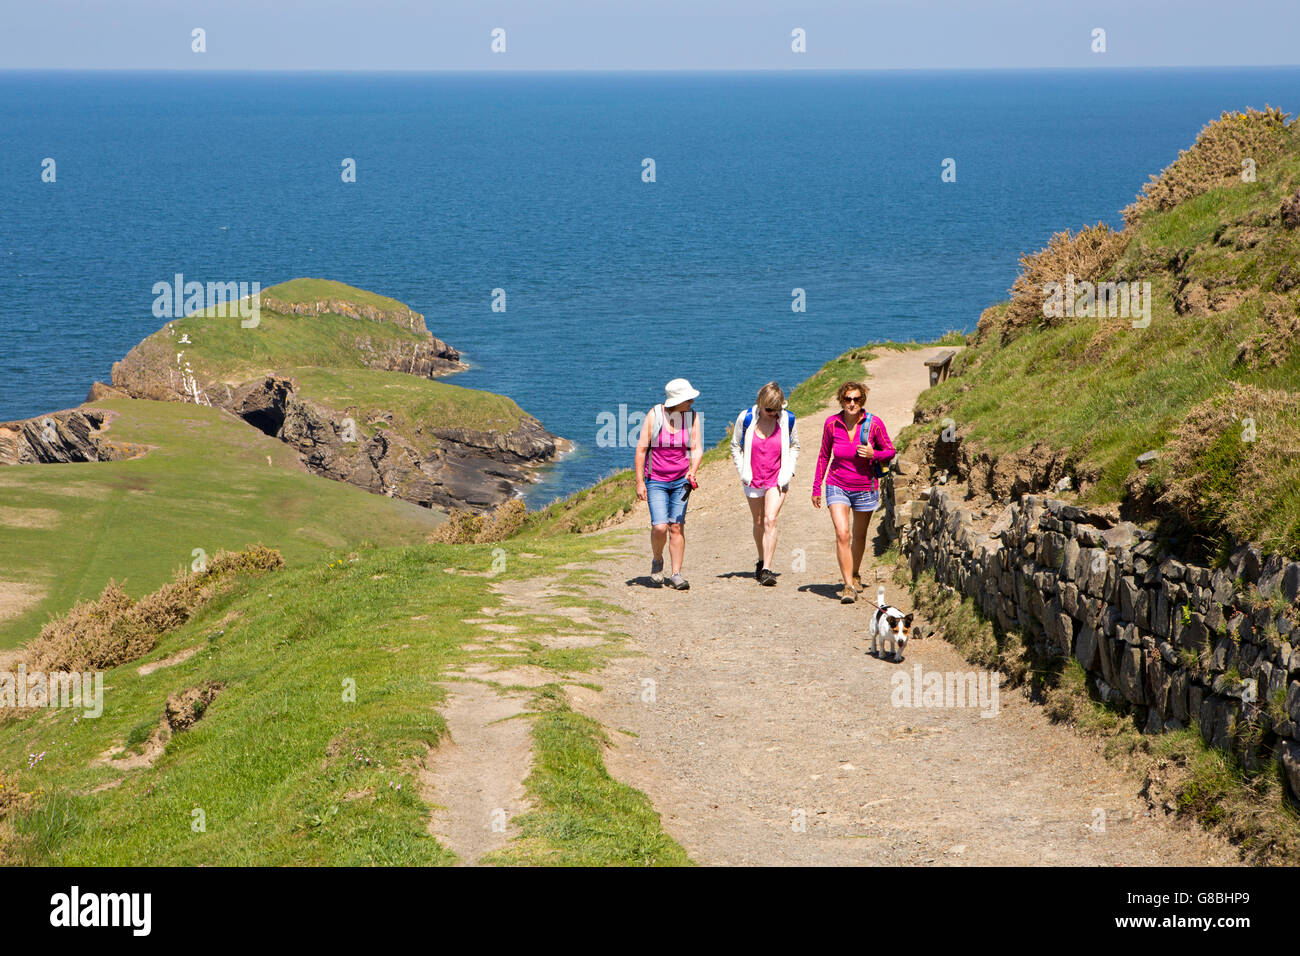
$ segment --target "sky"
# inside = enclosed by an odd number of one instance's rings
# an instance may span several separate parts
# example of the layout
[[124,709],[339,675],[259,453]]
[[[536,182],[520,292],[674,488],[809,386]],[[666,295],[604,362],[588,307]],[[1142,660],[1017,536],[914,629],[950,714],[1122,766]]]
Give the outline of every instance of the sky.
[[[1267,66],[1300,64],[1300,0],[785,0],[533,0],[39,0],[0,0],[0,69],[327,70],[776,70],[1053,68]],[[806,53],[791,50],[794,29],[806,31]],[[492,52],[492,30],[505,30],[505,52]],[[1093,52],[1096,29],[1105,30],[1105,52]],[[194,51],[193,30],[204,30],[205,51]]]

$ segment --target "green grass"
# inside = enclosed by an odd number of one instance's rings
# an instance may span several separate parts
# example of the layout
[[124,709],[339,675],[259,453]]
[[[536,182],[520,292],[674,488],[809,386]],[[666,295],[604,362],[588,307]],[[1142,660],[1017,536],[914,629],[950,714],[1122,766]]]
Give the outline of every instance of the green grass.
[[409,435],[417,435],[421,426],[432,425],[482,431],[513,431],[526,416],[514,401],[504,396],[398,373],[368,369],[308,368],[295,367],[279,370],[298,381],[302,394],[337,410],[352,413],[360,432],[374,431],[365,421],[378,412],[391,412],[394,418],[383,425]]
[[[173,335],[163,329],[148,337],[136,347],[158,368],[176,368],[176,353],[183,352],[182,362],[188,362],[199,379],[238,383],[288,368],[313,366],[364,369],[363,353],[356,348],[357,340],[368,340],[375,351],[400,349],[408,355],[414,346],[428,340],[395,324],[328,313],[314,316],[284,316],[262,308],[257,328],[242,328],[240,316],[214,317],[200,313],[172,320]],[[188,335],[190,344],[178,344],[182,335]]]
[[397,300],[333,280],[313,278],[297,278],[262,290],[262,295],[293,303],[338,300],[367,305],[386,311],[398,311],[410,308]]
[[110,440],[155,446],[144,457],[118,462],[14,466],[0,469],[0,496],[6,503],[0,514],[0,582],[29,582],[44,591],[44,598],[17,617],[0,622],[0,649],[32,639],[48,616],[63,612],[79,599],[96,597],[110,578],[118,579],[135,598],[158,587],[179,567],[192,565],[194,548],[213,556],[218,550],[238,550],[256,542],[279,549],[290,564],[315,560],[332,551],[353,549],[364,542],[389,545],[419,543],[443,519],[439,513],[306,473],[289,447],[218,410],[186,404],[116,399],[95,404],[116,414],[106,435]]
[[659,817],[645,795],[611,778],[604,767],[600,751],[609,742],[600,724],[569,709],[556,688],[546,688],[537,697],[540,715],[534,722],[534,766],[525,786],[536,809],[514,820],[523,835],[487,860],[500,865],[633,866],[691,865],[684,849],[662,830]]
[[[46,865],[445,865],[455,857],[426,832],[430,809],[419,792],[418,769],[446,731],[438,709],[446,671],[501,657],[493,648],[469,652],[460,645],[483,638],[477,626],[464,622],[468,610],[502,606],[489,577],[444,570],[482,571],[492,566],[492,546],[425,545],[407,548],[363,549],[342,563],[326,560],[242,580],[158,644],[148,659],[160,659],[197,644],[204,650],[178,665],[141,676],[135,662],[106,672],[104,714],[98,719],[77,718],[80,712],[53,710],[6,722],[0,735],[0,765],[21,792],[36,794],[31,812],[10,814],[14,834],[0,850],[12,863]],[[598,729],[554,702],[536,718],[538,760],[530,785],[540,800],[519,848],[507,847],[500,863],[536,853],[540,833],[551,857],[568,862],[684,863],[684,854],[662,831],[644,796],[609,779],[602,766]],[[99,758],[113,746],[141,745],[160,718],[167,695],[211,681],[224,686],[193,728],[172,738],[153,767],[128,768]],[[507,543],[509,575],[569,578],[564,565],[591,561],[595,541],[567,536],[519,545]],[[599,666],[600,655],[550,662],[560,683],[570,671]],[[538,612],[523,622],[520,635],[572,626]],[[47,757],[29,771],[26,755],[43,751]],[[355,682],[355,703],[343,700],[345,681]],[[207,830],[196,832],[194,810],[202,810]]]

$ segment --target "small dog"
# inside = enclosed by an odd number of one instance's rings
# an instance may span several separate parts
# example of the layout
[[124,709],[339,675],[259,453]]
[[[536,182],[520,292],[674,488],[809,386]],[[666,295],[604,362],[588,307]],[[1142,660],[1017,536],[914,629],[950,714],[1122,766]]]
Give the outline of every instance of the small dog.
[[898,609],[885,603],[885,590],[882,585],[877,592],[877,602],[878,608],[871,619],[872,656],[880,657],[880,645],[886,641],[892,646],[892,657],[895,662],[902,662],[902,653],[910,637],[913,618],[913,614],[909,613],[905,615]]

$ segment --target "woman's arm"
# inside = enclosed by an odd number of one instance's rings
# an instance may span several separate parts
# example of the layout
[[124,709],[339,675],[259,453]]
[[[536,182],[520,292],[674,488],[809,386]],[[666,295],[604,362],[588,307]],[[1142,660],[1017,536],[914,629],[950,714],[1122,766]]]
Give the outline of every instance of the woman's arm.
[[649,450],[653,416],[653,411],[644,419],[635,453],[635,475],[637,495],[638,500],[647,500],[647,494],[645,479],[646,456]]
[[691,429],[690,465],[687,474],[688,478],[694,479],[696,475],[703,456],[700,418],[699,414],[693,414]]
[[873,416],[872,431],[876,434],[875,449],[873,456],[875,461],[883,461],[892,458],[896,455],[896,450],[888,434],[883,421],[879,416]]
[[743,475],[743,424],[745,412],[741,410],[733,426],[730,449],[733,462],[739,474]]
[[812,492],[814,497],[820,497],[823,478],[826,472],[831,456],[833,440],[832,424],[833,416],[825,421],[818,461],[815,473]]

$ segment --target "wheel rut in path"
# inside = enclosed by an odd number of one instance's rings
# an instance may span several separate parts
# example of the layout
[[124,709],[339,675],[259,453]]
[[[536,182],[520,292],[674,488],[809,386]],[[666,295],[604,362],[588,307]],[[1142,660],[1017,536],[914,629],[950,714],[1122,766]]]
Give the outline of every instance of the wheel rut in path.
[[[1123,865],[1236,863],[1237,856],[1228,845],[1192,825],[1149,814],[1138,780],[1104,758],[1099,744],[1049,720],[1017,690],[1003,690],[993,707],[902,707],[895,683],[921,672],[970,673],[977,670],[939,637],[911,642],[902,665],[868,656],[870,604],[839,605],[832,527],[826,509],[814,510],[809,497],[823,420],[837,405],[798,423],[803,452],[779,525],[775,588],[756,585],[750,517],[730,461],[704,468],[687,517],[686,593],[649,586],[648,518],[644,504],[604,535],[635,531],[623,553],[599,565],[607,583],[594,594],[630,609],[628,655],[614,659],[600,675],[601,692],[571,685],[567,691],[573,706],[614,731],[605,761],[612,775],[644,791],[693,859],[704,864]],[[883,353],[868,365],[868,410],[883,418],[892,437],[911,420],[914,400],[929,383],[924,361],[939,349]],[[888,601],[908,611],[908,592],[885,580]],[[863,578],[875,577],[870,546]]]

